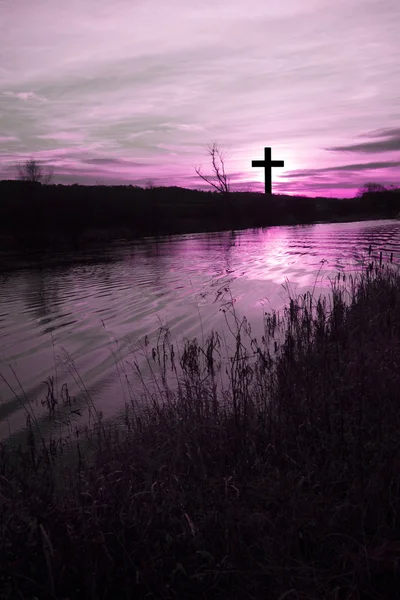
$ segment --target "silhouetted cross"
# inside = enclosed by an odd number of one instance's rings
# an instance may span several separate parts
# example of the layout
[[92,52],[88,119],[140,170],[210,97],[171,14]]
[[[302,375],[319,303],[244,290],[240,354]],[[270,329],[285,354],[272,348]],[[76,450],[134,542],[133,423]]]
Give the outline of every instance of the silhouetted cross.
[[284,167],[284,161],[278,160],[272,161],[271,156],[271,147],[264,147],[264,160],[252,160],[252,167],[264,167],[265,175],[265,194],[272,194],[272,167]]

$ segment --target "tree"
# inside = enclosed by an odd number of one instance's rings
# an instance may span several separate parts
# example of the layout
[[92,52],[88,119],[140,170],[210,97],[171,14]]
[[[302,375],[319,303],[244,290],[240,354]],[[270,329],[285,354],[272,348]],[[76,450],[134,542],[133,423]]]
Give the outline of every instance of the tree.
[[208,145],[207,150],[212,162],[212,167],[214,175],[211,176],[205,175],[201,172],[201,167],[195,167],[195,170],[198,176],[215,188],[218,192],[227,195],[230,191],[229,177],[226,175],[225,166],[226,155],[215,142],[212,144]]
[[22,181],[34,183],[40,183],[46,185],[51,184],[53,177],[53,167],[48,167],[46,172],[40,163],[34,159],[28,159],[25,163],[21,163],[17,164],[18,179]]
[[145,185],[145,189],[153,190],[155,187],[153,179],[149,178],[146,181]]
[[362,188],[360,188],[358,192],[358,196],[361,197],[367,194],[373,194],[388,191],[386,187],[383,185],[378,183],[370,182],[365,184]]

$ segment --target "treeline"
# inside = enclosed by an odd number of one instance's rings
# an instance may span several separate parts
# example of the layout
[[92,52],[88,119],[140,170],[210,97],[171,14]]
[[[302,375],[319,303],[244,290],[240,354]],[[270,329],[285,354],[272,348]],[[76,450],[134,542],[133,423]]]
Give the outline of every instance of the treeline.
[[215,192],[199,191],[176,187],[158,187],[147,189],[134,186],[117,186],[49,185],[8,180],[0,182],[0,234],[3,240],[2,244],[24,245],[69,242],[78,243],[83,241],[89,232],[107,232],[111,238],[122,234],[135,237],[166,234],[237,229],[283,224],[310,223],[317,221],[349,220],[367,218],[392,218],[400,212],[400,190],[368,191],[359,197],[348,199],[314,198],[280,195],[266,196],[260,193],[238,192],[222,195]]

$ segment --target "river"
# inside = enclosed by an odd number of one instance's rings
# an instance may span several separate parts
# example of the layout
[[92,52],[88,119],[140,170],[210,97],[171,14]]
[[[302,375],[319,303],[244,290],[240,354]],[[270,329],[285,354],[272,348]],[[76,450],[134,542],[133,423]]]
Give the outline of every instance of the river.
[[121,374],[129,378],[133,370],[132,357],[140,355],[145,335],[153,343],[161,326],[169,327],[171,339],[179,345],[183,339],[197,337],[200,341],[213,329],[223,330],[226,326],[224,308],[233,299],[237,316],[247,316],[255,336],[262,333],[263,313],[272,308],[280,310],[288,300],[287,281],[292,293],[315,289],[316,294],[329,291],[329,277],[343,271],[360,271],[368,258],[368,248],[371,243],[375,256],[382,250],[385,261],[393,253],[393,262],[400,265],[400,221],[386,220],[298,226],[282,226],[242,231],[183,235],[115,244],[105,249],[93,249],[14,260],[3,254],[0,272],[0,417],[0,439],[22,430],[27,422],[23,397],[39,401],[36,409],[40,418],[46,418],[40,401],[47,388],[42,382],[55,373],[58,388],[65,380],[74,394],[84,385],[97,409],[109,417],[122,413],[125,398]]

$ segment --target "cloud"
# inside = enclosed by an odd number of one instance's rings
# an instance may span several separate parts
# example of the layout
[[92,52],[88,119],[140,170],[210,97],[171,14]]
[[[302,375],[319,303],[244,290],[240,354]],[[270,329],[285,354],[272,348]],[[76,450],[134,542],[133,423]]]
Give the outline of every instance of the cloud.
[[275,191],[279,190],[281,194],[285,192],[285,190],[296,194],[296,190],[302,192],[308,190],[312,191],[324,189],[326,190],[333,189],[349,189],[353,190],[355,186],[353,182],[340,182],[336,181],[328,182],[314,182],[306,182],[300,186],[295,182],[290,182],[288,187],[286,183],[280,182],[276,182],[273,187]]
[[338,171],[342,170],[357,171],[381,169],[392,168],[400,166],[400,161],[382,161],[378,162],[358,163],[357,164],[343,165],[335,167],[331,167],[326,169],[322,169],[321,171],[325,170],[328,171]]
[[47,101],[45,97],[40,96],[33,92],[20,92],[4,91],[3,94],[4,96],[9,97],[15,98],[23,101],[32,100],[36,100],[41,102],[45,102]]
[[387,169],[400,167],[400,161],[378,161],[376,162],[358,163],[354,164],[334,166],[325,168],[315,169],[307,169],[291,171],[282,174],[282,177],[287,178],[291,178],[314,177],[319,176],[324,173],[333,173],[343,171],[349,171],[353,172],[371,170]]
[[[134,182],[133,177],[158,179],[161,184],[197,185],[192,177],[194,164],[202,164],[208,173],[204,147],[216,140],[233,155],[233,181],[251,180],[251,185],[261,187],[260,174],[250,168],[252,158],[261,158],[264,145],[273,146],[273,157],[285,159],[288,178],[274,170],[273,181],[281,186],[304,188],[312,177],[334,188],[334,178],[347,178],[358,186],[358,178],[369,167],[384,177],[385,166],[360,167],[367,152],[385,152],[398,148],[399,132],[398,92],[393,82],[398,81],[398,25],[400,4],[393,0],[337,0],[333,6],[318,0],[289,0],[285,2],[253,0],[250,12],[247,0],[204,0],[200,3],[172,0],[162,5],[158,0],[84,0],[71,0],[66,4],[42,0],[29,3],[23,0],[2,0],[0,35],[2,42],[0,89],[0,128],[3,138],[0,148],[2,158],[6,149],[12,163],[32,156],[53,163],[65,180],[67,169],[83,183],[99,178],[111,183]],[[343,158],[342,151],[354,152],[350,165],[333,166]],[[373,157],[376,165],[383,165],[382,156]],[[329,145],[331,152],[320,151]],[[370,128],[371,134],[359,136]],[[329,168],[324,172],[313,167]]]
[[361,133],[359,137],[377,138],[391,136],[400,136],[400,127],[396,128],[385,128],[362,134]]
[[167,122],[166,123],[162,123],[162,127],[163,126],[170,128],[171,130],[175,129],[180,131],[195,132],[199,132],[205,130],[203,129],[205,128],[198,124],[181,123],[177,123]]
[[[83,159],[81,162],[94,165],[114,166],[119,165],[117,166],[136,167],[141,167],[146,166],[146,163],[140,162],[131,161],[123,159],[115,158],[90,158],[88,159]],[[152,166],[148,163],[147,164],[148,166]]]
[[67,141],[72,141],[81,142],[85,140],[85,134],[81,132],[75,131],[61,131],[57,132],[49,133],[37,135],[36,137],[40,139],[62,141],[62,142]]
[[328,148],[326,149],[330,151],[351,152],[372,153],[400,151],[400,128],[395,128],[391,129],[385,129],[370,133],[371,134],[363,134],[361,137],[379,138],[375,141],[364,142],[343,146],[339,146]]
[[0,143],[2,143],[18,141],[18,138],[14,136],[1,136],[0,134]]

